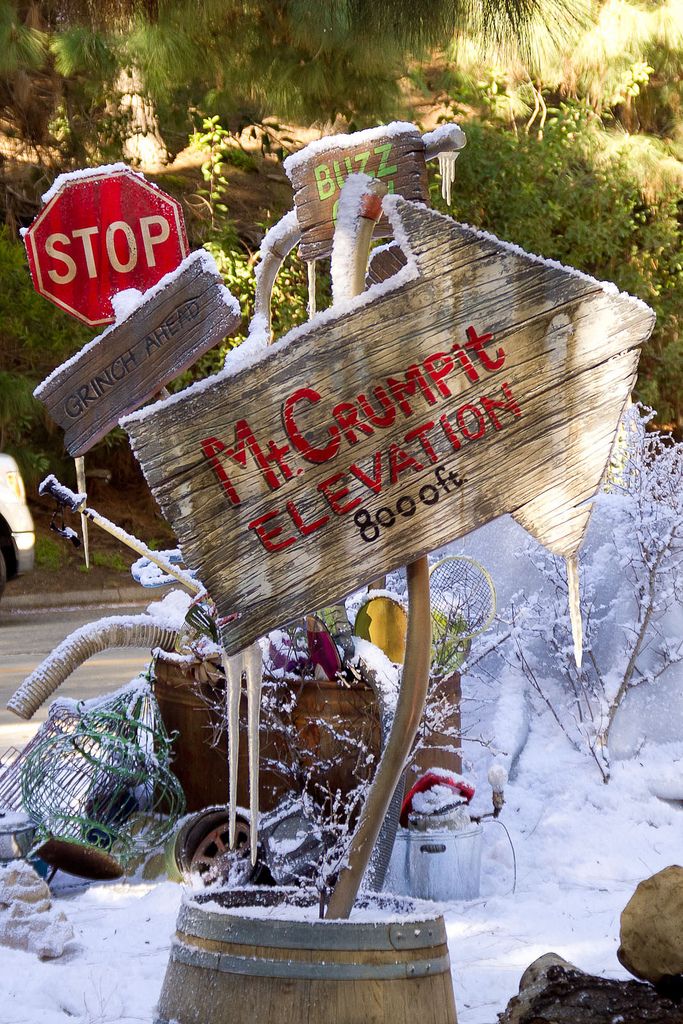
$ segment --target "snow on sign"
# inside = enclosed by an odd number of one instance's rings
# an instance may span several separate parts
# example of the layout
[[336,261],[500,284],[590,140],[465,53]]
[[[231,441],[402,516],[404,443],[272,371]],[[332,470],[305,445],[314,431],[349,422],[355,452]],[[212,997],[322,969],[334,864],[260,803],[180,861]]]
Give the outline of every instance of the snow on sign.
[[181,206],[178,202],[122,163],[59,176],[44,198],[46,204],[26,233],[24,239],[34,286],[39,293],[84,323],[95,326],[111,323],[115,318],[110,298],[118,292],[130,288],[146,291],[177,266],[189,252]]
[[[416,127],[410,123],[395,122],[394,124],[347,135],[333,135],[314,142],[285,160],[284,167],[292,183],[297,219],[302,233],[299,256],[306,261],[330,256],[338,203],[344,183],[351,173],[364,173],[383,182],[390,192],[411,200],[427,203],[429,199],[425,141]],[[392,234],[388,220],[383,216],[375,228],[374,237],[385,237]]]
[[142,296],[134,294],[130,307],[118,322],[82,348],[76,355],[53,371],[35,390],[34,395],[44,403],[52,418],[64,429],[66,450],[74,457],[81,456],[118,423],[120,416],[139,407],[220,340],[235,330],[240,322],[239,304],[223,284],[214,260],[205,250],[199,250],[183,260],[179,267]]
[[394,195],[383,203],[409,259],[394,278],[294,329],[247,366],[235,352],[236,373],[224,372],[122,421],[153,492],[179,538],[187,563],[197,570],[223,616],[222,639],[230,655],[275,626],[327,603],[507,512],[556,554],[571,556],[580,546],[591,511],[586,503],[597,491],[636,372],[640,348],[652,330],[655,314],[642,303],[584,275],[533,256]]

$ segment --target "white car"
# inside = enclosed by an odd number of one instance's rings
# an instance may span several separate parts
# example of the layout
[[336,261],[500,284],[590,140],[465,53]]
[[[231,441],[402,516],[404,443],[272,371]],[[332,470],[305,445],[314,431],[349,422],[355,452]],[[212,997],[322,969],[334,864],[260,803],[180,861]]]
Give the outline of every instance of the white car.
[[8,454],[0,454],[0,595],[3,591],[6,579],[31,570],[34,563],[35,534],[33,521],[26,503],[25,488],[16,461]]

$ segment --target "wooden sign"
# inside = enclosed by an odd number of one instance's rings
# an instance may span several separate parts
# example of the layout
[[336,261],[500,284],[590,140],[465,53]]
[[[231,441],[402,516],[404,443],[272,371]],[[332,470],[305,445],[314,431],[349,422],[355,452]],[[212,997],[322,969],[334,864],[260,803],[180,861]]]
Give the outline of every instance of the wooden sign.
[[138,408],[225,336],[233,332],[240,322],[240,306],[223,284],[215,264],[209,254],[202,249],[185,259],[177,270],[147,292],[137,307],[124,319],[84,346],[76,355],[53,371],[38,387],[34,393],[65,433],[65,446],[71,456],[81,456],[115,426],[122,415]]
[[[389,127],[385,126],[349,135],[330,136],[313,143],[284,161],[284,168],[292,183],[297,218],[302,235],[299,250],[300,257],[307,262],[331,255],[337,206],[344,182],[350,174],[362,172],[385,183],[389,192],[411,200],[429,203],[429,194],[424,141],[417,127],[407,123],[397,123]],[[374,237],[387,237],[393,233],[387,218],[383,217],[375,228]]]
[[222,639],[230,655],[274,627],[324,605],[507,512],[550,549],[565,556],[576,552],[589,521],[588,501],[599,487],[626,399],[634,383],[640,347],[651,333],[655,314],[642,303],[588,277],[543,260],[398,197],[387,197],[383,203],[412,254],[396,278],[370,289],[336,316],[334,307],[286,335],[245,368],[220,374],[123,421],[153,493],[180,541],[187,564],[196,569],[223,617]]

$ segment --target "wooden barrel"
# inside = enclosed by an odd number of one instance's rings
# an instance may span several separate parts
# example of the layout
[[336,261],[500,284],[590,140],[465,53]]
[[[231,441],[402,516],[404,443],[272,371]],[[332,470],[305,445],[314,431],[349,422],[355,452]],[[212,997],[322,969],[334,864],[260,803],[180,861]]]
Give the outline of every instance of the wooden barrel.
[[287,920],[284,912],[279,916],[243,916],[227,908],[215,906],[222,896],[254,899],[251,892],[235,892],[195,897],[182,905],[159,1004],[156,1024],[298,1024],[394,1024],[413,1020],[421,1024],[457,1024],[444,918],[415,914],[374,921],[315,921]]

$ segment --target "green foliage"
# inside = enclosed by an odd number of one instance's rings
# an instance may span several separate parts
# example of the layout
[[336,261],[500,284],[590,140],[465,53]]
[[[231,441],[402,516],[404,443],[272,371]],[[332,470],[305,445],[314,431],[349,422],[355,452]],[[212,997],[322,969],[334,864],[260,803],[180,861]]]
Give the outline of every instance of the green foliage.
[[82,74],[89,75],[97,75],[103,78],[114,78],[117,66],[117,54],[109,39],[101,33],[84,25],[74,25],[53,36],[50,41],[50,50],[54,58],[55,68],[60,75],[66,78]]
[[6,228],[0,228],[0,367],[0,449],[16,457],[30,491],[50,467],[56,470],[61,469],[62,434],[49,420],[41,404],[32,397],[33,388],[56,366],[84,344],[92,335],[35,292],[30,279],[23,245],[12,239]]
[[205,199],[209,209],[211,231],[216,232],[220,215],[227,215],[228,209],[224,201],[229,184],[223,173],[232,134],[221,125],[219,115],[208,118],[203,118],[201,131],[191,133],[189,140],[191,145],[207,156],[201,166],[201,171],[208,188],[198,190],[197,194]]
[[35,71],[44,64],[46,51],[46,34],[26,23],[13,3],[3,0],[0,4],[0,75],[10,75],[20,71]]
[[471,640],[461,640],[467,630],[467,624],[463,616],[458,616],[454,619],[434,607],[431,609],[432,631],[432,657],[430,669],[430,673],[433,678],[441,679],[459,669],[468,653],[471,646]]
[[[206,202],[210,212],[210,223],[207,228],[204,245],[214,258],[227,287],[240,303],[242,322],[239,331],[220,346],[210,352],[185,374],[173,382],[172,389],[177,390],[191,381],[221,369],[227,351],[245,340],[253,313],[256,287],[255,266],[257,255],[250,253],[240,241],[230,217],[227,202],[229,183],[222,171],[231,154],[240,152],[231,133],[223,127],[218,115],[203,119],[202,130],[191,135],[190,143],[207,155],[201,169],[208,188],[197,192]],[[276,338],[307,319],[308,283],[306,266],[293,252],[284,262],[274,282],[271,305],[273,334]],[[329,275],[320,274],[316,282],[317,309],[330,302]],[[264,233],[270,225],[262,225]]]
[[[313,0],[159,0],[120,0],[98,3],[88,0],[24,3],[19,0],[0,0],[0,75],[25,77],[8,83],[0,102],[18,135],[36,145],[58,147],[63,159],[77,161],[84,155],[101,162],[118,143],[119,153],[130,129],[116,112],[119,73],[132,72],[140,82],[140,92],[154,101],[169,152],[179,147],[187,134],[189,108],[213,112],[236,130],[272,117],[309,122],[334,121],[339,114],[355,125],[393,117],[402,105],[400,80],[410,59],[464,31],[494,40],[527,38],[527,26],[540,8],[554,16],[556,26],[574,21],[561,0],[426,0],[417,6],[410,0],[340,0],[331,5]],[[27,120],[27,74],[34,76],[30,114]],[[64,121],[55,135],[50,128]],[[34,89],[38,78],[46,88]]]
[[63,567],[65,560],[65,556],[64,543],[56,541],[49,537],[42,534],[37,534],[35,545],[35,564],[37,569],[53,572],[57,572]]
[[661,420],[683,428],[683,340],[680,335],[683,294],[681,243],[683,220],[683,82],[683,4],[678,0],[602,0],[562,47],[548,45],[541,28],[528,61],[505,61],[494,48],[483,55],[472,39],[450,50],[452,64],[426,76],[425,86],[440,88],[477,113],[469,129],[470,142],[459,162],[458,215],[528,248],[610,280],[649,303],[657,313],[656,329],[641,358],[637,395],[658,410]]
[[[117,552],[93,550],[90,554],[90,561],[92,565],[119,572],[129,572],[129,563]],[[85,565],[79,567],[81,571],[87,572]]]
[[[240,303],[242,323],[238,332],[207,354],[188,371],[172,383],[171,390],[176,391],[193,381],[221,369],[228,350],[240,344],[245,340],[253,313],[256,287],[254,272],[255,259],[239,243],[235,245],[231,240],[218,237],[205,244],[205,248],[213,255],[226,285]],[[308,291],[307,270],[306,265],[294,252],[284,261],[273,286],[271,307],[273,336],[277,338],[307,319]],[[317,308],[323,308],[330,302],[330,286],[328,274],[320,272],[316,281],[316,296]]]

